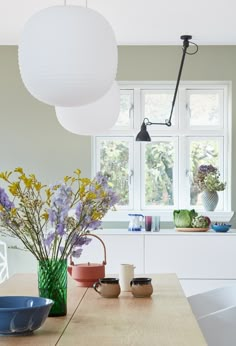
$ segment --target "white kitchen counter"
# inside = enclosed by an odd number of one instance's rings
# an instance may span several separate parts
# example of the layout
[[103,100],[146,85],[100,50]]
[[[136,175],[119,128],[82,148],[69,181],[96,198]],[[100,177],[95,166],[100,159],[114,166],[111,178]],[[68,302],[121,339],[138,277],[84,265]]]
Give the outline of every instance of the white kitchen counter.
[[177,235],[196,236],[215,236],[213,235],[220,236],[225,236],[236,235],[236,229],[231,229],[227,232],[214,232],[216,231],[210,229],[206,232],[181,232],[177,231],[174,229],[163,229],[157,232],[151,231],[153,232],[147,232],[143,230],[141,231],[129,231],[126,229],[100,229],[102,230],[97,230],[90,233],[94,233],[98,235],[127,235],[131,236],[135,235],[150,236],[165,236],[169,235],[174,236],[172,235],[179,236]]
[[[235,265],[236,259],[236,229],[232,229],[225,233],[212,230],[205,232],[180,232],[173,229],[163,229],[158,232],[133,232],[126,229],[102,229],[94,232],[104,241],[107,251],[107,259],[106,274],[118,273],[121,262],[134,264],[136,273],[144,273],[148,275],[152,273],[176,273],[182,285],[186,295],[190,295],[218,287],[229,285],[236,284],[236,269]],[[100,241],[94,241],[84,250],[80,260],[83,262],[91,261],[98,262],[102,262],[103,254]]]

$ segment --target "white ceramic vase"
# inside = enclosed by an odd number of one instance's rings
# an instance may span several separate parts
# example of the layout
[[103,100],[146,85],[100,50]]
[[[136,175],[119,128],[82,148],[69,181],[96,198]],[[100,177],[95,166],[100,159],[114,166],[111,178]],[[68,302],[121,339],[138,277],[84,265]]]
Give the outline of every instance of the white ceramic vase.
[[205,210],[210,211],[214,211],[218,203],[219,198],[218,195],[217,191],[213,191],[213,192],[206,190],[202,192],[202,202],[205,209]]

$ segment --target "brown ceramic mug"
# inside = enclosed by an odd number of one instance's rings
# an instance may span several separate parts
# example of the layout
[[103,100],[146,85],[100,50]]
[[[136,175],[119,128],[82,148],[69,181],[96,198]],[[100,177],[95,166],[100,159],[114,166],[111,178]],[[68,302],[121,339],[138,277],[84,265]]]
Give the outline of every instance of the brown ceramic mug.
[[102,278],[93,284],[93,289],[103,297],[106,298],[116,298],[119,296],[120,292],[120,290],[119,279],[115,278]]
[[133,278],[130,283],[131,289],[131,291],[134,297],[149,297],[153,293],[153,289],[151,281],[153,279],[149,278]]

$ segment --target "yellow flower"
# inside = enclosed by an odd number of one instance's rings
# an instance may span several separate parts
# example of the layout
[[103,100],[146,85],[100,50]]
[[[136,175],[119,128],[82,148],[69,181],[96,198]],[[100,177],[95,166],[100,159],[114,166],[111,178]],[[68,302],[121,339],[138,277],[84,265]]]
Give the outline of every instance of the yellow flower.
[[47,200],[51,200],[50,199],[52,195],[52,193],[50,189],[46,189],[45,191],[47,196]]
[[72,178],[69,176],[65,176],[64,179],[65,183],[66,183]]
[[100,220],[102,216],[101,213],[100,213],[96,211],[94,211],[92,215],[92,219],[95,220]]
[[1,172],[0,174],[0,178],[6,181],[8,181],[9,177],[12,173],[13,172],[9,172],[5,171],[7,172]]
[[81,170],[80,169],[76,169],[74,172],[75,174],[79,176],[81,174]]
[[49,214],[46,212],[42,214],[41,217],[45,220],[47,221],[49,217]]
[[23,169],[20,167],[18,167],[14,169],[14,172],[21,173],[23,176],[24,172]]
[[10,192],[13,196],[17,196],[18,194],[19,186],[19,182],[14,182],[10,184],[9,189]]
[[88,178],[81,178],[80,180],[82,184],[86,186],[90,184],[91,182],[92,181]]
[[12,217],[16,216],[17,212],[16,208],[12,208],[10,211],[10,213]]
[[33,182],[31,178],[27,178],[26,176],[22,176],[22,179],[27,189],[33,188],[32,187],[32,182]]
[[102,198],[107,197],[107,193],[105,191],[101,191],[100,197]]
[[79,190],[80,199],[81,198],[84,196],[85,192],[85,187],[86,186],[82,185]]
[[35,184],[34,182],[34,186],[37,192],[39,192],[42,187],[42,184],[40,182],[36,182]]
[[86,199],[91,199],[91,200],[96,198],[98,196],[96,194],[92,192],[88,192],[86,197],[88,198]]

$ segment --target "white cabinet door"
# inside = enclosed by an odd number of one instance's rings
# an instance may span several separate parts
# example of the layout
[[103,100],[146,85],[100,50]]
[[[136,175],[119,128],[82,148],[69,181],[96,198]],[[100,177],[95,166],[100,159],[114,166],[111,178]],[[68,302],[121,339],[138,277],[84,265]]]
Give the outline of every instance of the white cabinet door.
[[[111,235],[98,235],[104,242],[106,248],[107,256],[106,274],[119,274],[119,268],[121,263],[125,263],[132,264],[136,267],[135,270],[135,274],[139,274],[144,273],[144,237],[139,235]],[[88,262],[93,263],[102,263],[104,257],[102,244],[96,239],[94,237],[92,241],[88,246],[84,246],[83,252],[81,256],[76,263],[84,263]]]
[[163,235],[161,236],[145,236],[145,273],[176,273],[181,280],[185,278],[202,279],[236,279],[236,236],[210,236],[202,235],[192,236],[188,235],[168,236]]

